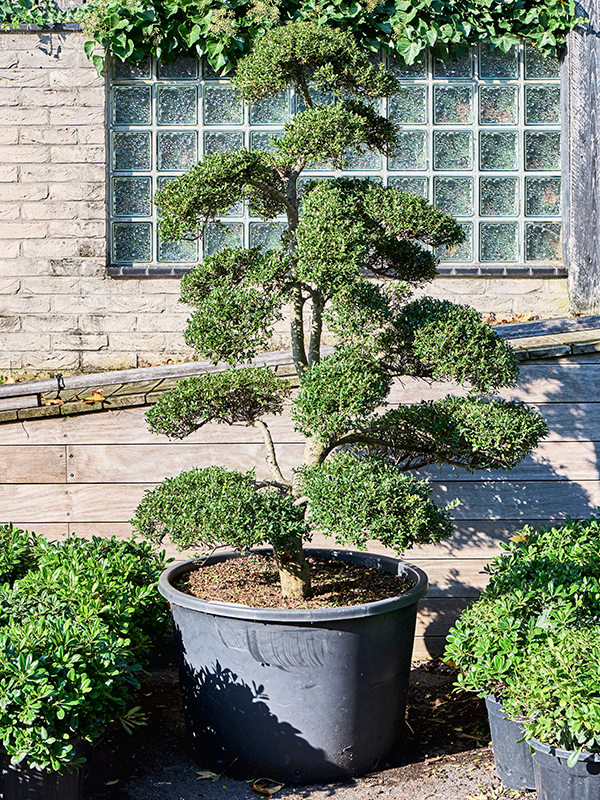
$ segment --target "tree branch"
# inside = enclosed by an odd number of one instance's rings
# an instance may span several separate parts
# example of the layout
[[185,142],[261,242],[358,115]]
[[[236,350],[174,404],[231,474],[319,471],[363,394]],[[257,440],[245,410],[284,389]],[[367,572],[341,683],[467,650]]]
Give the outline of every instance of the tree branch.
[[296,214],[297,210],[289,202],[287,196],[267,184],[261,182],[254,179],[248,179],[245,183],[268,194],[281,202],[288,212]]
[[291,486],[291,482],[286,480],[283,475],[278,464],[274,445],[270,431],[267,425],[262,420],[258,419],[251,423],[255,426],[260,428],[262,432],[265,446],[267,451],[266,461],[272,474],[276,481],[289,487]]
[[312,310],[311,333],[309,348],[308,361],[309,366],[311,367],[320,361],[320,351],[322,328],[322,318],[324,306],[323,296],[320,289],[311,291],[312,303]]
[[295,284],[292,289],[292,298],[290,306],[291,332],[293,358],[299,377],[302,377],[303,373],[308,367],[308,362],[305,349],[303,314],[304,299],[300,285]]

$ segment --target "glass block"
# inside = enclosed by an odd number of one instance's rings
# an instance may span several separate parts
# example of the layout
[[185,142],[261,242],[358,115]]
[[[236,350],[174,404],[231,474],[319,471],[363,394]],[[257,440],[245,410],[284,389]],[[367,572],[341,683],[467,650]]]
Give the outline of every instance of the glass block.
[[212,84],[204,84],[204,124],[243,124],[244,118],[243,102],[241,97],[234,88],[226,85]]
[[112,227],[112,262],[119,263],[150,262],[152,257],[152,223],[114,223]]
[[480,214],[483,216],[516,216],[519,212],[519,178],[489,178],[480,178]]
[[225,74],[224,68],[220,69],[219,71],[215,71],[206,58],[202,60],[202,68],[203,76],[205,80],[217,80],[225,78],[231,78],[235,73],[235,69]]
[[472,77],[473,73],[473,64],[472,53],[470,50],[460,58],[450,57],[442,61],[438,60],[434,60],[434,78],[448,78],[446,79]]
[[117,171],[151,170],[151,135],[149,131],[139,132],[116,132],[112,132],[112,155],[113,169]]
[[159,125],[195,125],[197,121],[197,114],[198,94],[196,86],[159,86],[157,92],[157,121]]
[[434,177],[434,204],[440,211],[457,216],[471,216],[473,213],[473,179],[469,177]]
[[518,89],[514,86],[480,86],[479,91],[479,119],[481,124],[505,125],[518,123],[518,114],[517,105]]
[[560,123],[560,86],[558,84],[545,86],[533,85],[525,85],[525,120],[527,125],[544,124],[556,124]]
[[262,150],[269,153],[274,153],[274,149],[271,139],[279,139],[283,135],[283,131],[250,131],[250,150]]
[[290,94],[288,89],[273,97],[269,97],[250,105],[249,116],[250,125],[273,124],[282,124],[286,122],[290,119]]
[[471,124],[473,120],[473,87],[469,85],[435,85],[434,90],[434,124]]
[[559,171],[561,166],[560,149],[560,131],[525,131],[525,170],[554,171]]
[[387,183],[388,186],[399,190],[403,192],[419,195],[428,198],[428,177],[389,177]]
[[428,163],[427,133],[423,131],[405,131],[398,134],[398,145],[393,154],[388,160],[388,169],[398,171],[408,171],[423,170],[427,169]]
[[112,212],[114,216],[148,216],[152,215],[151,198],[151,179],[147,177],[115,177],[112,181]]
[[555,223],[526,223],[525,241],[526,257],[527,261],[561,262],[562,258],[561,237],[561,224],[557,222]]
[[151,124],[151,87],[143,85],[135,86],[114,86],[112,94],[112,122],[117,125],[140,124]]
[[382,167],[382,158],[380,154],[374,151],[368,151],[364,153],[352,152],[347,152],[343,159],[342,170],[380,170]]
[[200,64],[199,59],[193,56],[180,55],[173,61],[169,63],[159,62],[158,73],[160,79],[175,80],[194,80],[198,78]]
[[525,45],[525,79],[560,78],[560,62],[556,57],[544,55],[536,48],[529,44]]
[[[333,93],[324,91],[312,85],[309,85],[309,94],[315,107],[318,106],[333,104],[335,101],[335,97]],[[306,109],[306,105],[302,96],[298,92],[295,96],[294,101],[295,113],[300,113]]]
[[405,86],[401,87],[399,92],[388,98],[388,118],[392,120],[397,124],[425,124],[428,120],[427,86],[419,85],[413,86]]
[[204,131],[204,154],[219,152],[230,152],[244,147],[244,136],[243,132],[231,131]]
[[468,222],[459,223],[459,227],[462,228],[465,234],[465,241],[459,245],[438,247],[435,251],[435,255],[441,262],[466,263],[473,261],[473,228],[472,223]]
[[197,135],[195,131],[172,132],[168,131],[159,131],[157,134],[158,170],[185,170],[194,165],[198,162],[197,147]]
[[204,255],[207,256],[219,251],[226,247],[236,248],[243,246],[243,223],[209,223],[204,230],[203,243]]
[[283,249],[282,235],[286,233],[287,227],[286,223],[268,222],[256,222],[249,224],[249,241],[250,247],[261,247],[263,251]]
[[469,170],[473,168],[473,147],[472,132],[468,131],[461,132],[453,131],[448,132],[434,131],[433,140],[434,170]]
[[116,57],[112,59],[112,76],[114,80],[122,80],[143,79],[151,77],[151,61],[150,56],[145,56],[141,61],[137,63],[130,61],[123,62]]
[[497,48],[493,48],[489,42],[484,41],[479,44],[479,74],[480,78],[498,78],[509,79],[518,77],[518,49],[514,45],[506,54]]
[[157,247],[158,255],[158,261],[165,263],[195,263],[199,260],[198,251],[198,240],[190,241],[185,240],[175,241],[163,241],[158,237]]
[[518,243],[518,223],[480,223],[480,260],[484,262],[517,262],[519,250]]
[[426,51],[424,51],[414,63],[410,65],[406,64],[403,58],[394,54],[390,53],[389,57],[388,68],[396,78],[401,79],[422,78],[427,77],[427,70]]
[[561,177],[533,178],[528,177],[526,180],[526,216],[555,216],[560,215]]
[[484,131],[480,131],[480,170],[488,170],[501,171],[518,169],[518,160],[517,149],[518,135],[516,131],[501,131],[496,132]]

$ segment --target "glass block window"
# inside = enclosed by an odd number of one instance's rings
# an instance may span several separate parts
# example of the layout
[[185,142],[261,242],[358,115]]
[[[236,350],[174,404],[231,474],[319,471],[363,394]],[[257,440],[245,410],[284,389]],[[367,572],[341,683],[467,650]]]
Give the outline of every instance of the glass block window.
[[[457,217],[467,236],[461,247],[439,249],[441,273],[500,274],[518,269],[530,272],[561,267],[560,224],[560,79],[558,62],[527,46],[512,48],[506,55],[481,42],[459,60],[436,61],[426,54],[412,67],[388,58],[388,67],[400,81],[399,92],[381,103],[381,111],[401,126],[398,147],[387,159],[376,153],[347,153],[341,172],[326,167],[304,171],[301,181],[336,175],[364,177],[427,197],[436,207]],[[268,150],[296,109],[302,111],[302,102],[290,91],[246,107],[231,85],[193,57],[183,57],[168,65],[148,59],[137,65],[112,63],[110,98],[110,245],[112,274],[180,274],[204,256],[226,246],[281,247],[284,220],[265,221],[250,217],[242,203],[234,205],[220,223],[208,226],[201,241],[163,243],[158,240],[156,210],[152,203],[154,191],[207,154],[239,147]]]

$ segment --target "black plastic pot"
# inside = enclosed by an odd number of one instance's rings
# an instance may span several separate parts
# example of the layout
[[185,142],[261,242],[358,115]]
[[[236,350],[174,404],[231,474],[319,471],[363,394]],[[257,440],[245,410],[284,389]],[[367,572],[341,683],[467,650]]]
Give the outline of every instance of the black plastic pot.
[[[0,744],[0,800],[80,800],[83,796],[83,769],[80,768],[71,773],[43,772],[30,768],[23,761],[19,764],[12,764],[10,757]],[[81,741],[77,746],[81,748],[81,755],[85,746]]]
[[[218,602],[206,602],[174,589],[173,582],[197,566],[192,560],[165,570],[158,587],[171,604],[179,660],[181,684],[188,732],[199,763],[220,773],[243,778],[267,777],[295,783],[342,778],[375,770],[397,747],[402,734],[418,601],[427,591],[427,577],[422,570],[389,557],[354,552],[311,549],[306,552],[314,557],[347,560],[408,577],[414,587],[402,596],[360,606],[311,610],[271,610]],[[211,558],[209,564],[236,556],[224,555]]]
[[506,788],[513,790],[531,790],[535,788],[535,782],[532,757],[529,742],[519,742],[523,737],[525,732],[522,724],[517,720],[511,720],[505,715],[501,701],[497,698],[488,695],[485,699],[488,715],[497,776]]
[[538,800],[598,800],[600,796],[600,754],[581,753],[577,763],[572,767],[568,767],[567,760],[572,753],[554,747],[548,746],[532,738],[531,743],[534,749],[533,762]]

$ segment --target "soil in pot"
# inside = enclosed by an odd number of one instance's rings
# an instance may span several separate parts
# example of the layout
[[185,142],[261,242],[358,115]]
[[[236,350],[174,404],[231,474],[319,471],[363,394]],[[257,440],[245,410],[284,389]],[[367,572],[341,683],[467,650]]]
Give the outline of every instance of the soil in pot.
[[572,753],[556,747],[549,746],[532,739],[531,743],[534,749],[533,761],[536,787],[538,800],[597,800],[600,796],[600,753],[591,754],[582,752],[578,760],[573,767],[568,767],[567,760]]
[[311,609],[357,605],[382,600],[403,594],[411,588],[412,582],[401,576],[347,561],[308,558],[311,574],[312,596],[305,599],[284,598],[281,593],[277,569],[271,556],[255,554],[247,557],[226,560],[193,570],[176,583],[176,588],[202,600],[236,603],[257,608],[288,609]]

